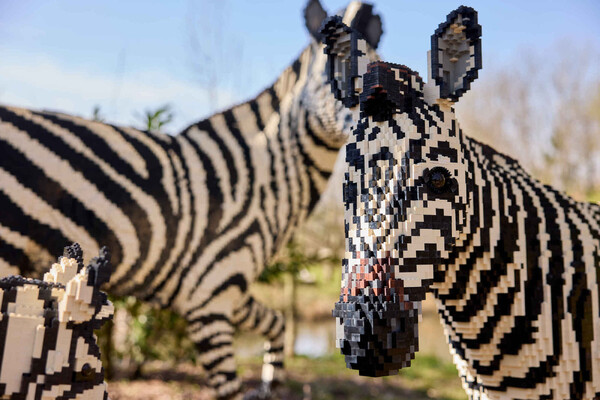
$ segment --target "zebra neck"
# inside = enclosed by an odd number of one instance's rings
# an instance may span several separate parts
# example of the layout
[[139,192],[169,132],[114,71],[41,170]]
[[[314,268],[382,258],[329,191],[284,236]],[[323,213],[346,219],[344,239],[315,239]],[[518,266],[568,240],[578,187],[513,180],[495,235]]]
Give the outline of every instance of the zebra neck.
[[506,390],[507,386],[528,387],[527,377],[546,376],[543,372],[551,369],[568,375],[556,379],[573,380],[570,370],[589,370],[586,357],[580,357],[578,364],[568,368],[557,366],[563,354],[570,351],[577,353],[577,343],[573,338],[582,338],[580,345],[591,352],[592,342],[585,324],[577,307],[592,307],[594,288],[597,283],[597,270],[600,263],[600,225],[597,218],[600,207],[586,203],[578,203],[561,193],[535,180],[524,171],[517,162],[474,140],[466,139],[472,178],[472,196],[467,231],[457,243],[456,250],[446,265],[442,266],[432,287],[451,350],[462,377],[495,390]]
[[[440,266],[436,280],[432,288],[438,305],[438,309],[451,349],[457,360],[472,365],[480,362],[489,364],[493,355],[498,354],[497,343],[498,326],[507,323],[503,316],[512,314],[512,307],[521,307],[523,301],[522,278],[526,276],[527,260],[527,246],[523,231],[523,221],[528,215],[521,205],[531,178],[524,173],[517,162],[474,140],[464,136],[465,158],[468,162],[470,199],[465,228],[456,243],[455,250],[445,265]],[[507,307],[499,312],[498,307]]]
[[323,191],[338,151],[331,151],[334,157],[323,166],[323,158],[318,149],[324,147],[310,140],[312,132],[307,121],[307,110],[301,100],[311,61],[312,50],[309,46],[291,66],[286,69],[275,83],[253,99],[216,114],[191,126],[174,139],[182,159],[183,167],[189,174],[191,196],[199,203],[195,207],[194,214],[203,233],[198,242],[199,249],[206,246],[211,237],[225,237],[224,232],[238,232],[256,223],[260,228],[264,243],[264,257],[268,259],[289,236],[296,226],[302,222]]

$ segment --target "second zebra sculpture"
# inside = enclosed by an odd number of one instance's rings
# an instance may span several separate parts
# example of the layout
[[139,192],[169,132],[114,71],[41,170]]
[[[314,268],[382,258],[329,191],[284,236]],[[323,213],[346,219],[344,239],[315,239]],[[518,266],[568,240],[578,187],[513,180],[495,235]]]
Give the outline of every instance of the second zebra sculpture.
[[355,113],[355,126],[346,148],[346,173],[344,185],[346,252],[343,264],[340,300],[333,311],[337,321],[337,342],[349,366],[368,376],[385,376],[409,366],[418,348],[418,326],[422,302],[428,289],[434,294],[447,339],[465,389],[470,399],[600,399],[600,205],[578,202],[530,177],[514,160],[462,134],[451,106],[467,91],[481,66],[480,26],[474,9],[462,6],[450,14],[432,35],[428,83],[406,66],[379,61],[368,64],[365,39],[337,17],[327,20],[322,30],[329,60],[329,74],[333,94]]
[[[310,44],[268,89],[249,101],[194,124],[175,137],[99,123],[67,115],[0,106],[0,275],[39,276],[54,254],[73,241],[78,241],[86,254],[96,254],[101,245],[109,248],[115,268],[107,289],[112,294],[131,295],[174,309],[189,321],[189,337],[195,342],[210,383],[221,399],[239,397],[241,392],[234,359],[233,336],[237,328],[256,330],[269,340],[263,370],[264,391],[283,366],[283,316],[255,301],[248,293],[248,285],[255,280],[265,264],[306,218],[325,187],[340,148],[345,142],[344,125],[351,121],[350,114],[331,96],[325,70],[326,60],[320,40],[319,27],[327,15],[317,0],[310,0],[305,10],[306,27],[312,36]],[[380,17],[372,13],[372,5],[353,2],[339,15],[368,39],[369,58],[373,60],[382,30]]]

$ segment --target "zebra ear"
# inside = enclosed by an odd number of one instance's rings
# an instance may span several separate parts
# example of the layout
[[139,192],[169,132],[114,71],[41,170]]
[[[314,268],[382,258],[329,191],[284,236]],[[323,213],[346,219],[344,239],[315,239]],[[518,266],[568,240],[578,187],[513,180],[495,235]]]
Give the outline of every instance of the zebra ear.
[[370,46],[376,49],[383,33],[382,22],[381,18],[378,14],[373,14],[373,5],[364,3],[352,3],[347,7],[346,12],[351,12],[356,9],[354,17],[352,18],[351,27],[361,33]]
[[74,244],[64,247],[63,257],[59,257],[58,262],[52,265],[50,271],[44,274],[43,280],[47,282],[63,284],[64,285],[77,275],[77,273],[83,269],[83,255],[81,247],[78,243],[72,243]]
[[[64,322],[72,321],[76,323],[81,323],[94,320],[94,325],[99,328],[102,321],[109,317],[111,312],[111,306],[107,299],[106,294],[100,291],[99,286],[109,280],[111,272],[110,261],[110,255],[106,247],[100,248],[100,255],[93,258],[88,266],[82,269],[76,274],[71,273],[72,277],[64,283],[65,288],[59,297],[58,304],[58,315],[59,321]],[[75,271],[77,264],[76,259],[68,259],[72,265],[70,265],[71,270]],[[45,280],[52,282],[53,270]],[[64,256],[61,261],[66,260]]]
[[359,96],[362,91],[362,76],[366,73],[368,61],[367,53],[367,42],[358,31],[349,27],[342,22],[342,18],[338,16],[333,16],[324,21],[320,31],[322,35],[322,41],[326,45],[324,51],[327,56],[327,77],[331,85],[332,94],[348,108],[356,106],[359,101]]
[[93,258],[87,268],[88,272],[88,285],[95,288],[99,289],[101,285],[109,281],[111,275],[110,252],[106,247],[101,247],[99,256]]
[[453,102],[457,101],[464,93],[470,89],[470,85],[478,76],[478,70],[482,68],[481,45],[481,27],[477,21],[477,13],[473,8],[462,6],[449,14],[445,22],[441,23],[434,33],[431,38],[431,50],[428,54],[429,74],[429,80],[428,84],[430,93],[428,97],[432,100],[444,99]]
[[304,10],[304,14],[306,27],[309,32],[315,40],[320,41],[321,39],[320,27],[323,21],[327,16],[327,12],[323,8],[318,0],[309,0]]

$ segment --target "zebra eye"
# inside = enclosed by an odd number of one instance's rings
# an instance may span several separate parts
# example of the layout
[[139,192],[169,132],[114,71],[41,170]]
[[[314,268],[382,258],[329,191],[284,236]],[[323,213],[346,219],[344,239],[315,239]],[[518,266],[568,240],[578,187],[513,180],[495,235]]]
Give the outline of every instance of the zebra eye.
[[455,191],[456,181],[452,179],[450,173],[446,168],[440,167],[436,167],[432,169],[425,172],[424,176],[424,180],[427,184],[430,190],[434,193],[439,194],[444,193],[451,190],[454,192]]
[[446,182],[446,178],[442,171],[436,171],[431,174],[430,181],[432,186],[436,189],[441,189],[445,186]]
[[75,373],[75,381],[80,382],[93,380],[94,376],[94,369],[91,367],[89,363],[85,363],[82,367],[80,372]]
[[87,363],[82,366],[82,370],[81,372],[84,377],[89,377],[93,372],[93,368],[92,370],[91,366]]

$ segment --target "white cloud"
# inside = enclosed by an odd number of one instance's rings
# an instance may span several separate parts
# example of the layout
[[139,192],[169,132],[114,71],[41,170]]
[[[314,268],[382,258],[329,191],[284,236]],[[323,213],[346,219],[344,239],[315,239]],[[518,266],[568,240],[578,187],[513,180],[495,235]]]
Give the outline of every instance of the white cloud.
[[[49,57],[16,57],[2,50],[0,61],[0,102],[4,104],[41,109],[54,110],[89,117],[95,105],[100,105],[103,114],[109,121],[125,125],[135,124],[134,112],[142,113],[147,108],[154,109],[166,103],[171,104],[175,113],[174,122],[167,129],[173,134],[190,124],[209,114],[210,108],[206,92],[198,84],[171,76],[161,71],[138,71],[128,70],[119,88],[118,78],[98,72],[61,65]],[[220,107],[240,101],[230,92],[221,90],[218,94]]]

